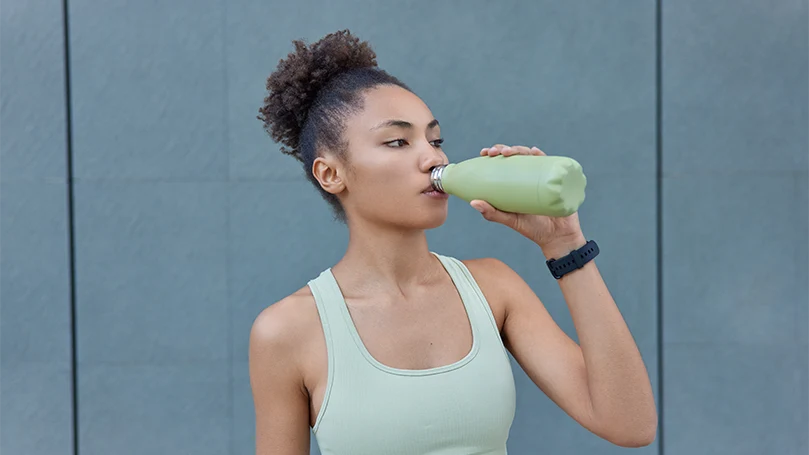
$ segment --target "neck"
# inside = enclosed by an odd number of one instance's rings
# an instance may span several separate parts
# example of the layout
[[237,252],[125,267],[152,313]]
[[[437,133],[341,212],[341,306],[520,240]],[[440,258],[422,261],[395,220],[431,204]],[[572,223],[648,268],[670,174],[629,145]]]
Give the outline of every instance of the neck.
[[341,278],[341,286],[345,287],[344,291],[359,292],[372,292],[377,291],[390,292],[394,290],[404,293],[404,288],[429,283],[437,276],[441,268],[429,250],[424,230],[409,230],[367,223],[357,225],[349,222],[349,241],[346,253],[339,263],[331,269]]

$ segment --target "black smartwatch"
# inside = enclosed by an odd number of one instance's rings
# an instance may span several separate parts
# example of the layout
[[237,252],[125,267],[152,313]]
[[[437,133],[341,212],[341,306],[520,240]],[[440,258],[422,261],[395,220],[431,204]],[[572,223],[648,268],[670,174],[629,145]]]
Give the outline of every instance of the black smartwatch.
[[560,279],[565,275],[582,267],[596,257],[599,253],[599,248],[595,241],[590,240],[582,247],[561,258],[547,260],[546,263],[550,271],[554,278]]

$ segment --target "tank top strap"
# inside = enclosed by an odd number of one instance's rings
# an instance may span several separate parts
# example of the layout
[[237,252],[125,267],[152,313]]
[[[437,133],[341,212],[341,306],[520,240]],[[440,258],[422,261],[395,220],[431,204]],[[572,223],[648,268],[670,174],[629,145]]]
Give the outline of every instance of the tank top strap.
[[343,346],[353,346],[354,342],[352,335],[345,320],[344,313],[346,312],[344,300],[341,290],[330,269],[326,269],[316,278],[309,281],[308,285],[314,297],[324,333],[330,365],[334,363],[335,352],[347,353]]
[[432,253],[439,259],[454,283],[463,301],[471,305],[473,311],[469,311],[470,323],[476,325],[481,333],[483,333],[495,336],[499,345],[501,343],[499,330],[490,306],[482,291],[471,273],[463,262],[455,258]]

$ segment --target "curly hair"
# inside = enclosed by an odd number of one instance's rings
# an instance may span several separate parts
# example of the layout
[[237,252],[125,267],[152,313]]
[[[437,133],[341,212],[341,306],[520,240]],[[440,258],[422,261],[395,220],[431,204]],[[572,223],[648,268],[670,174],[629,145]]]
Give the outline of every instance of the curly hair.
[[323,190],[312,173],[312,166],[318,154],[325,149],[344,159],[348,144],[343,138],[346,117],[362,108],[362,92],[379,85],[395,85],[411,91],[406,85],[377,66],[376,55],[367,41],[361,41],[346,29],[327,35],[310,46],[301,40],[292,41],[296,50],[280,61],[277,68],[267,79],[266,86],[268,92],[257,118],[264,123],[264,128],[274,141],[282,144],[281,151],[292,156],[302,163],[307,176],[330,205],[339,220],[345,221],[345,213],[336,196]]

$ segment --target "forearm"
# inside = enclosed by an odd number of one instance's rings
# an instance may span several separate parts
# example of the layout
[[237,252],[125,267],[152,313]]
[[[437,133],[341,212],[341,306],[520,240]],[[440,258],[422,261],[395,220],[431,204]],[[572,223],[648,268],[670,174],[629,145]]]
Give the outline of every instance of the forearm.
[[[595,263],[591,261],[582,268],[566,275],[557,281],[571,313],[586,366],[588,385],[594,417],[600,422],[618,429],[642,429],[653,432],[657,419],[654,399],[648,374],[636,344]],[[543,252],[547,258],[559,258],[584,245],[586,241],[582,236],[567,241],[544,246]]]

